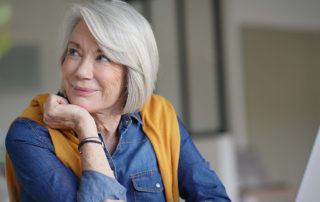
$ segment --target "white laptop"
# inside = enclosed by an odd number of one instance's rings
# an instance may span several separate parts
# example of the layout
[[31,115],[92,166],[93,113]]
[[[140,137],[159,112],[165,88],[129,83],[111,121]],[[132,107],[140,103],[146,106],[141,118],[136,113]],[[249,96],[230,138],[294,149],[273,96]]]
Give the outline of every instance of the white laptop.
[[320,129],[319,127],[318,133],[313,146],[309,160],[307,164],[303,178],[296,198],[296,202],[319,202],[320,200]]

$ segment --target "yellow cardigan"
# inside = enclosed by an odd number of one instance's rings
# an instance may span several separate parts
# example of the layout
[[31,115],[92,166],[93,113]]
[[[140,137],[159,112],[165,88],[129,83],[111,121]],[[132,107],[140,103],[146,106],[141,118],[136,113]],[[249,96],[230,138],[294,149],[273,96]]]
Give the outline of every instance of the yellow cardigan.
[[[141,111],[142,120],[144,124],[143,130],[150,140],[155,151],[165,191],[166,201],[179,202],[178,177],[178,166],[180,147],[180,142],[179,127],[175,111],[171,104],[161,96],[153,95],[145,104]],[[47,101],[48,94],[42,94],[35,97],[30,103],[29,107],[17,118],[27,118],[33,120],[46,127],[50,134],[55,150],[56,155],[63,163],[67,167],[71,168],[75,175],[80,179],[82,171],[79,152],[77,148],[79,141],[78,139],[71,130],[57,130],[47,127],[43,122],[43,104]],[[19,201],[21,190],[11,162],[7,153],[6,154],[6,175],[8,190],[10,201]]]

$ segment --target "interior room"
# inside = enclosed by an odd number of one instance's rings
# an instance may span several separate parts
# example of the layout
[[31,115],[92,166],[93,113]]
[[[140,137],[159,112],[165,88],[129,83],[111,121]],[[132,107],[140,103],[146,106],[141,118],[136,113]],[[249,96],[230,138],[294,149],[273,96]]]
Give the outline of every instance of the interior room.
[[[320,58],[320,1],[312,0],[132,0],[128,1],[147,18],[153,29],[157,42],[160,58],[160,65],[155,93],[162,95],[170,101],[189,132],[198,149],[223,182],[232,201],[238,202],[286,202],[295,200],[320,122]],[[0,5],[0,176],[0,202],[8,202],[4,170],[5,148],[5,136],[12,121],[23,111],[34,96],[41,93],[57,93],[61,82],[61,76],[59,60],[60,56],[61,26],[65,10],[73,2],[80,2],[84,0],[30,0],[26,1],[14,0],[1,0]]]

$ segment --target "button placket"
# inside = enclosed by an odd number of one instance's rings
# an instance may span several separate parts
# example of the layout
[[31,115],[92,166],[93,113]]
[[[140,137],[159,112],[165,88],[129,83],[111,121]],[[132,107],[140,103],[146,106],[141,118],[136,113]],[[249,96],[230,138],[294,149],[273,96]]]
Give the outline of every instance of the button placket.
[[115,165],[111,155],[110,154],[107,148],[103,137],[101,133],[99,132],[98,131],[98,135],[102,142],[104,146],[104,150],[108,160],[110,167],[113,171],[115,178],[117,178],[117,174]]

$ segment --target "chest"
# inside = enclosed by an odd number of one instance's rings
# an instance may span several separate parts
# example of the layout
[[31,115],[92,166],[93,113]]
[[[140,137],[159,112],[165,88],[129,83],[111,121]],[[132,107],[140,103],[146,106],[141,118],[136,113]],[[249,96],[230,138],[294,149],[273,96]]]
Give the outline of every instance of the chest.
[[115,146],[113,154],[106,153],[110,166],[114,172],[115,176],[119,183],[125,186],[127,190],[127,201],[156,201],[158,202],[165,201],[164,189],[162,180],[161,175],[159,171],[157,160],[154,150],[151,143],[147,137],[143,134],[136,133],[137,136],[141,135],[141,137],[131,138],[120,138],[117,145],[112,145]]
[[119,136],[116,136],[112,138],[108,137],[102,135],[105,145],[107,150],[110,155],[114,155],[113,154],[115,151],[117,147],[119,140]]

